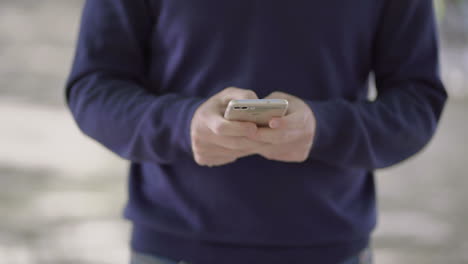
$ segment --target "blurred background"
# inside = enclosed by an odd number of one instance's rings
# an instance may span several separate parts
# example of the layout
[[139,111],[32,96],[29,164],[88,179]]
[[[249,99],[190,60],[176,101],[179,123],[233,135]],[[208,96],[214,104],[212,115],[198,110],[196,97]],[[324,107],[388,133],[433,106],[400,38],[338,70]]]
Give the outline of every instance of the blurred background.
[[[0,264],[56,264],[60,263],[89,264],[102,263],[125,264],[128,259],[129,224],[120,217],[126,198],[126,163],[80,133],[64,105],[63,87],[72,59],[83,0],[0,0]],[[468,182],[468,30],[468,0],[436,0],[441,34],[443,76],[450,95],[450,100],[443,116],[438,133],[428,147],[416,157],[398,166],[378,172],[377,176],[380,210],[380,218],[374,241],[377,264],[409,263],[468,263]]]

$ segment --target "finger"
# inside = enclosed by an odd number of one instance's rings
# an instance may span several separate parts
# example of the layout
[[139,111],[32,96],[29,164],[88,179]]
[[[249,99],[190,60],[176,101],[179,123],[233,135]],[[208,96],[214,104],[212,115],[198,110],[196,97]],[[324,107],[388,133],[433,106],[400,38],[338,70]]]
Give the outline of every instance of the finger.
[[204,157],[216,157],[227,158],[238,157],[243,156],[250,153],[253,153],[249,150],[238,150],[226,148],[225,147],[214,144],[207,144],[202,148],[197,149],[197,154]]
[[200,149],[198,150],[196,155],[195,156],[195,160],[199,165],[206,166],[211,166],[225,163],[229,161],[231,162],[237,159],[237,155],[233,155],[231,151],[225,150],[216,146],[211,146],[208,148],[204,149]]
[[258,154],[270,160],[280,161],[285,162],[302,162],[307,159],[310,148],[304,144],[303,140],[299,140],[297,141],[285,144],[275,145],[270,145],[263,148],[259,149]]
[[236,136],[240,137],[242,136],[246,137],[251,136],[255,134],[257,130],[256,124],[249,122],[230,121],[225,119],[219,115],[215,115],[208,121],[207,126],[214,134],[222,136]]
[[269,160],[276,161],[289,162],[289,159],[287,159],[288,155],[287,156],[288,152],[283,149],[283,148],[287,147],[283,144],[279,145],[270,145],[259,150],[258,154],[265,158]]
[[215,139],[215,143],[219,146],[232,150],[245,151],[253,151],[256,149],[264,147],[266,143],[261,142],[250,139],[243,137],[218,137]]
[[207,157],[205,158],[210,167],[225,165],[232,163],[236,161],[241,158],[247,157],[258,153],[249,152],[245,151],[237,151],[235,156],[230,155],[228,156],[215,156]]
[[235,162],[236,161],[238,160],[234,159],[232,160],[224,160],[216,161],[216,163],[209,166],[210,167],[218,167],[227,165]]
[[238,159],[256,154],[256,152],[248,151],[244,151],[232,150],[217,146],[213,145],[204,150],[199,150],[196,160],[199,165],[207,166],[211,167],[223,165],[234,162]]
[[286,99],[286,100],[290,98],[292,96],[290,95],[289,94],[277,91],[274,92],[270,93],[269,95],[264,98],[267,99]]
[[220,94],[220,105],[225,106],[232,100],[253,99],[258,99],[258,97],[254,91],[235,87],[230,87],[223,90]]
[[283,117],[276,117],[272,118],[269,122],[269,127],[273,129],[301,129],[305,127],[307,121],[307,117],[305,113],[296,112],[287,115]]
[[252,139],[259,142],[274,144],[282,144],[294,141],[300,138],[301,134],[299,130],[284,129],[258,128],[256,135]]
[[204,166],[212,167],[216,167],[229,164],[234,162],[238,159],[234,158],[224,158],[215,157],[211,158],[200,158],[197,162],[199,165]]

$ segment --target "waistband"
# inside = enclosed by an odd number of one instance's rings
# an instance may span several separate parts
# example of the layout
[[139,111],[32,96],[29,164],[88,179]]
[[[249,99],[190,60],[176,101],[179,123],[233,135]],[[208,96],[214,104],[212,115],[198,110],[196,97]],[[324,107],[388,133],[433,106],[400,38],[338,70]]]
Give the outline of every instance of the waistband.
[[134,225],[132,233],[131,246],[133,251],[153,256],[161,256],[169,259],[182,260],[191,264],[217,264],[221,263],[226,264],[252,263],[259,264],[265,263],[272,264],[282,264],[286,263],[291,264],[300,264],[309,259],[314,261],[312,263],[333,264],[340,263],[354,256],[360,255],[369,245],[369,237],[334,243],[293,247],[287,247],[263,245],[248,245],[237,243],[221,243],[214,241],[203,241],[193,237],[183,237],[163,232],[157,231],[142,225]]

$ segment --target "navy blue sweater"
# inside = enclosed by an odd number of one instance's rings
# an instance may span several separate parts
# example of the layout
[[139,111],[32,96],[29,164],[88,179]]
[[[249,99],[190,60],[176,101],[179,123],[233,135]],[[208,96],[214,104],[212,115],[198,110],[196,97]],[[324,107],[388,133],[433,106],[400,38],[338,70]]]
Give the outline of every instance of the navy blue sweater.
[[[373,171],[399,162],[420,151],[433,135],[446,98],[446,93],[439,77],[437,37],[431,0],[329,0],[325,1],[309,0],[281,1],[277,0],[87,0],[85,7],[74,65],[67,86],[67,99],[73,115],[83,132],[131,163],[129,186],[129,201],[124,214],[133,222],[132,247],[137,251],[200,263],[336,263],[356,253],[365,246],[376,223],[376,210]],[[254,90],[261,98],[274,91],[282,91],[300,97],[311,107],[317,118],[317,132],[309,159],[302,163],[285,163],[270,161],[258,156],[243,158],[232,164],[215,168],[197,166],[192,156],[189,132],[192,114],[205,99],[229,86]],[[370,73],[374,75],[379,96],[373,102],[367,99]]]

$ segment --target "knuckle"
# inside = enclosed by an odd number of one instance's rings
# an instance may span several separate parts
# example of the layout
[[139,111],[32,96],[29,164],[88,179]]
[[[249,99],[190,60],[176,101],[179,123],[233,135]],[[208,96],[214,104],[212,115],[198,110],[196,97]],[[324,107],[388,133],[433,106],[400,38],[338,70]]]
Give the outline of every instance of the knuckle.
[[195,161],[198,165],[203,166],[207,165],[206,162],[206,160],[202,157],[198,155],[195,155]]
[[283,92],[275,91],[271,93],[270,96],[271,97],[280,97],[278,98],[284,97],[285,94]]
[[307,156],[302,154],[302,155],[299,156],[298,162],[300,162],[301,163],[306,161],[307,160]]
[[198,134],[194,133],[192,136],[192,145],[196,147],[200,146],[201,144],[202,146],[202,140],[200,136]]
[[235,154],[236,157],[242,157],[246,155],[248,155],[252,153],[252,150],[248,150],[247,149],[243,150],[238,150]]
[[273,160],[277,159],[277,157],[278,155],[269,151],[266,151],[262,153],[262,156],[265,156],[263,157],[269,160]]
[[307,157],[306,153],[302,151],[300,152],[295,152],[293,156],[294,161],[301,163],[302,162],[306,161]]
[[288,162],[292,162],[291,157],[288,155],[280,155],[276,156],[275,160],[279,161]]
[[228,93],[230,93],[238,90],[238,88],[233,86],[232,86],[225,88],[223,91],[223,92]]
[[214,124],[213,128],[213,132],[218,135],[219,135],[223,134],[226,130],[226,123],[222,122],[218,122]]
[[257,97],[256,93],[252,90],[244,90],[244,91],[243,95],[247,98],[255,98]]
[[232,163],[238,160],[235,158],[229,158],[231,159],[228,159],[223,163],[226,164]]

